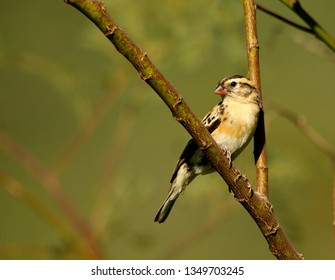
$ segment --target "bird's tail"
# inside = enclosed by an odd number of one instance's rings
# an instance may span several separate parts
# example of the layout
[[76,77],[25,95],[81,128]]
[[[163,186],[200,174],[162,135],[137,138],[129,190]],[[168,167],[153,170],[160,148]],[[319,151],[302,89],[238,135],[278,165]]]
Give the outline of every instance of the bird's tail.
[[163,223],[167,218],[175,202],[179,196],[184,190],[189,183],[196,177],[194,170],[190,168],[188,164],[185,162],[180,164],[178,162],[176,170],[172,176],[170,189],[166,198],[159,210],[155,218],[155,222]]
[[179,196],[181,192],[182,191],[175,189],[177,188],[171,188],[165,200],[159,210],[156,216],[154,221],[159,223],[163,223],[167,218],[175,202]]
[[184,188],[179,188],[177,187],[172,183],[170,190],[167,196],[162,205],[159,209],[155,218],[155,222],[162,223],[166,220],[169,215],[174,204],[181,193],[182,193],[183,189]]

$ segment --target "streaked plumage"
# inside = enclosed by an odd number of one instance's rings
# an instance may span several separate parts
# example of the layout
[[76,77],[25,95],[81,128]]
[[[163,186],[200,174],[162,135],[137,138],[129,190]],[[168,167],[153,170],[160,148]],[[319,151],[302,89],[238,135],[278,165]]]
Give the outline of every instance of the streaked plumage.
[[[228,152],[233,161],[247,145],[250,141],[256,129],[260,107],[260,101],[258,91],[252,82],[243,76],[235,75],[221,79],[214,93],[222,95],[222,101],[215,106],[204,118],[202,121],[220,147]],[[168,194],[157,214],[154,221],[161,223],[165,221],[169,214],[176,200],[189,183],[199,174],[205,175],[214,171],[209,163],[205,155],[198,147],[194,140],[191,138],[182,153],[170,180],[171,185]]]

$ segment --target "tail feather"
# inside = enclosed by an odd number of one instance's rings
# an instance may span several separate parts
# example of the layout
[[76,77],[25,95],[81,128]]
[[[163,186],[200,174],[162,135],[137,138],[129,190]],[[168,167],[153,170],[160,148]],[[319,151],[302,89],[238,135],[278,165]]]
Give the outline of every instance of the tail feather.
[[156,216],[154,221],[159,223],[163,223],[167,218],[175,202],[181,193],[182,193],[185,188],[193,179],[196,176],[193,170],[189,170],[189,168],[188,164],[184,162],[184,163],[180,165],[177,167],[177,171],[174,173],[169,192],[165,200],[159,210]]
[[176,198],[172,199],[169,198],[169,197],[165,200],[163,204],[160,208],[156,216],[154,221],[159,223],[163,223],[167,218],[178,196]]

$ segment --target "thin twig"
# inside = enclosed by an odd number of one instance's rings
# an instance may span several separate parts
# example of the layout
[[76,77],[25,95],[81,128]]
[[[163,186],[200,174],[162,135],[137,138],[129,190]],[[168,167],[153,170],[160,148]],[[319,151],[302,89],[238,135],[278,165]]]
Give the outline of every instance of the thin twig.
[[310,28],[315,36],[324,43],[334,52],[335,52],[335,39],[319,25],[309,13],[303,9],[303,8],[298,0],[279,0],[288,7],[302,19]]
[[257,3],[257,9],[258,9],[263,12],[273,17],[278,19],[283,22],[296,28],[307,33],[311,34],[315,33],[311,29],[296,23],[276,13],[261,5]]

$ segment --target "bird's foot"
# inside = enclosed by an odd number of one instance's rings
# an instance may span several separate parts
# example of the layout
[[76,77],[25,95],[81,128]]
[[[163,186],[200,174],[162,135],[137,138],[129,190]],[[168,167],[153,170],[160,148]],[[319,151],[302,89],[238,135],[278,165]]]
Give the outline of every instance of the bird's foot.
[[224,150],[226,158],[228,159],[229,167],[230,169],[232,167],[232,163],[231,154],[229,151],[225,150]]

